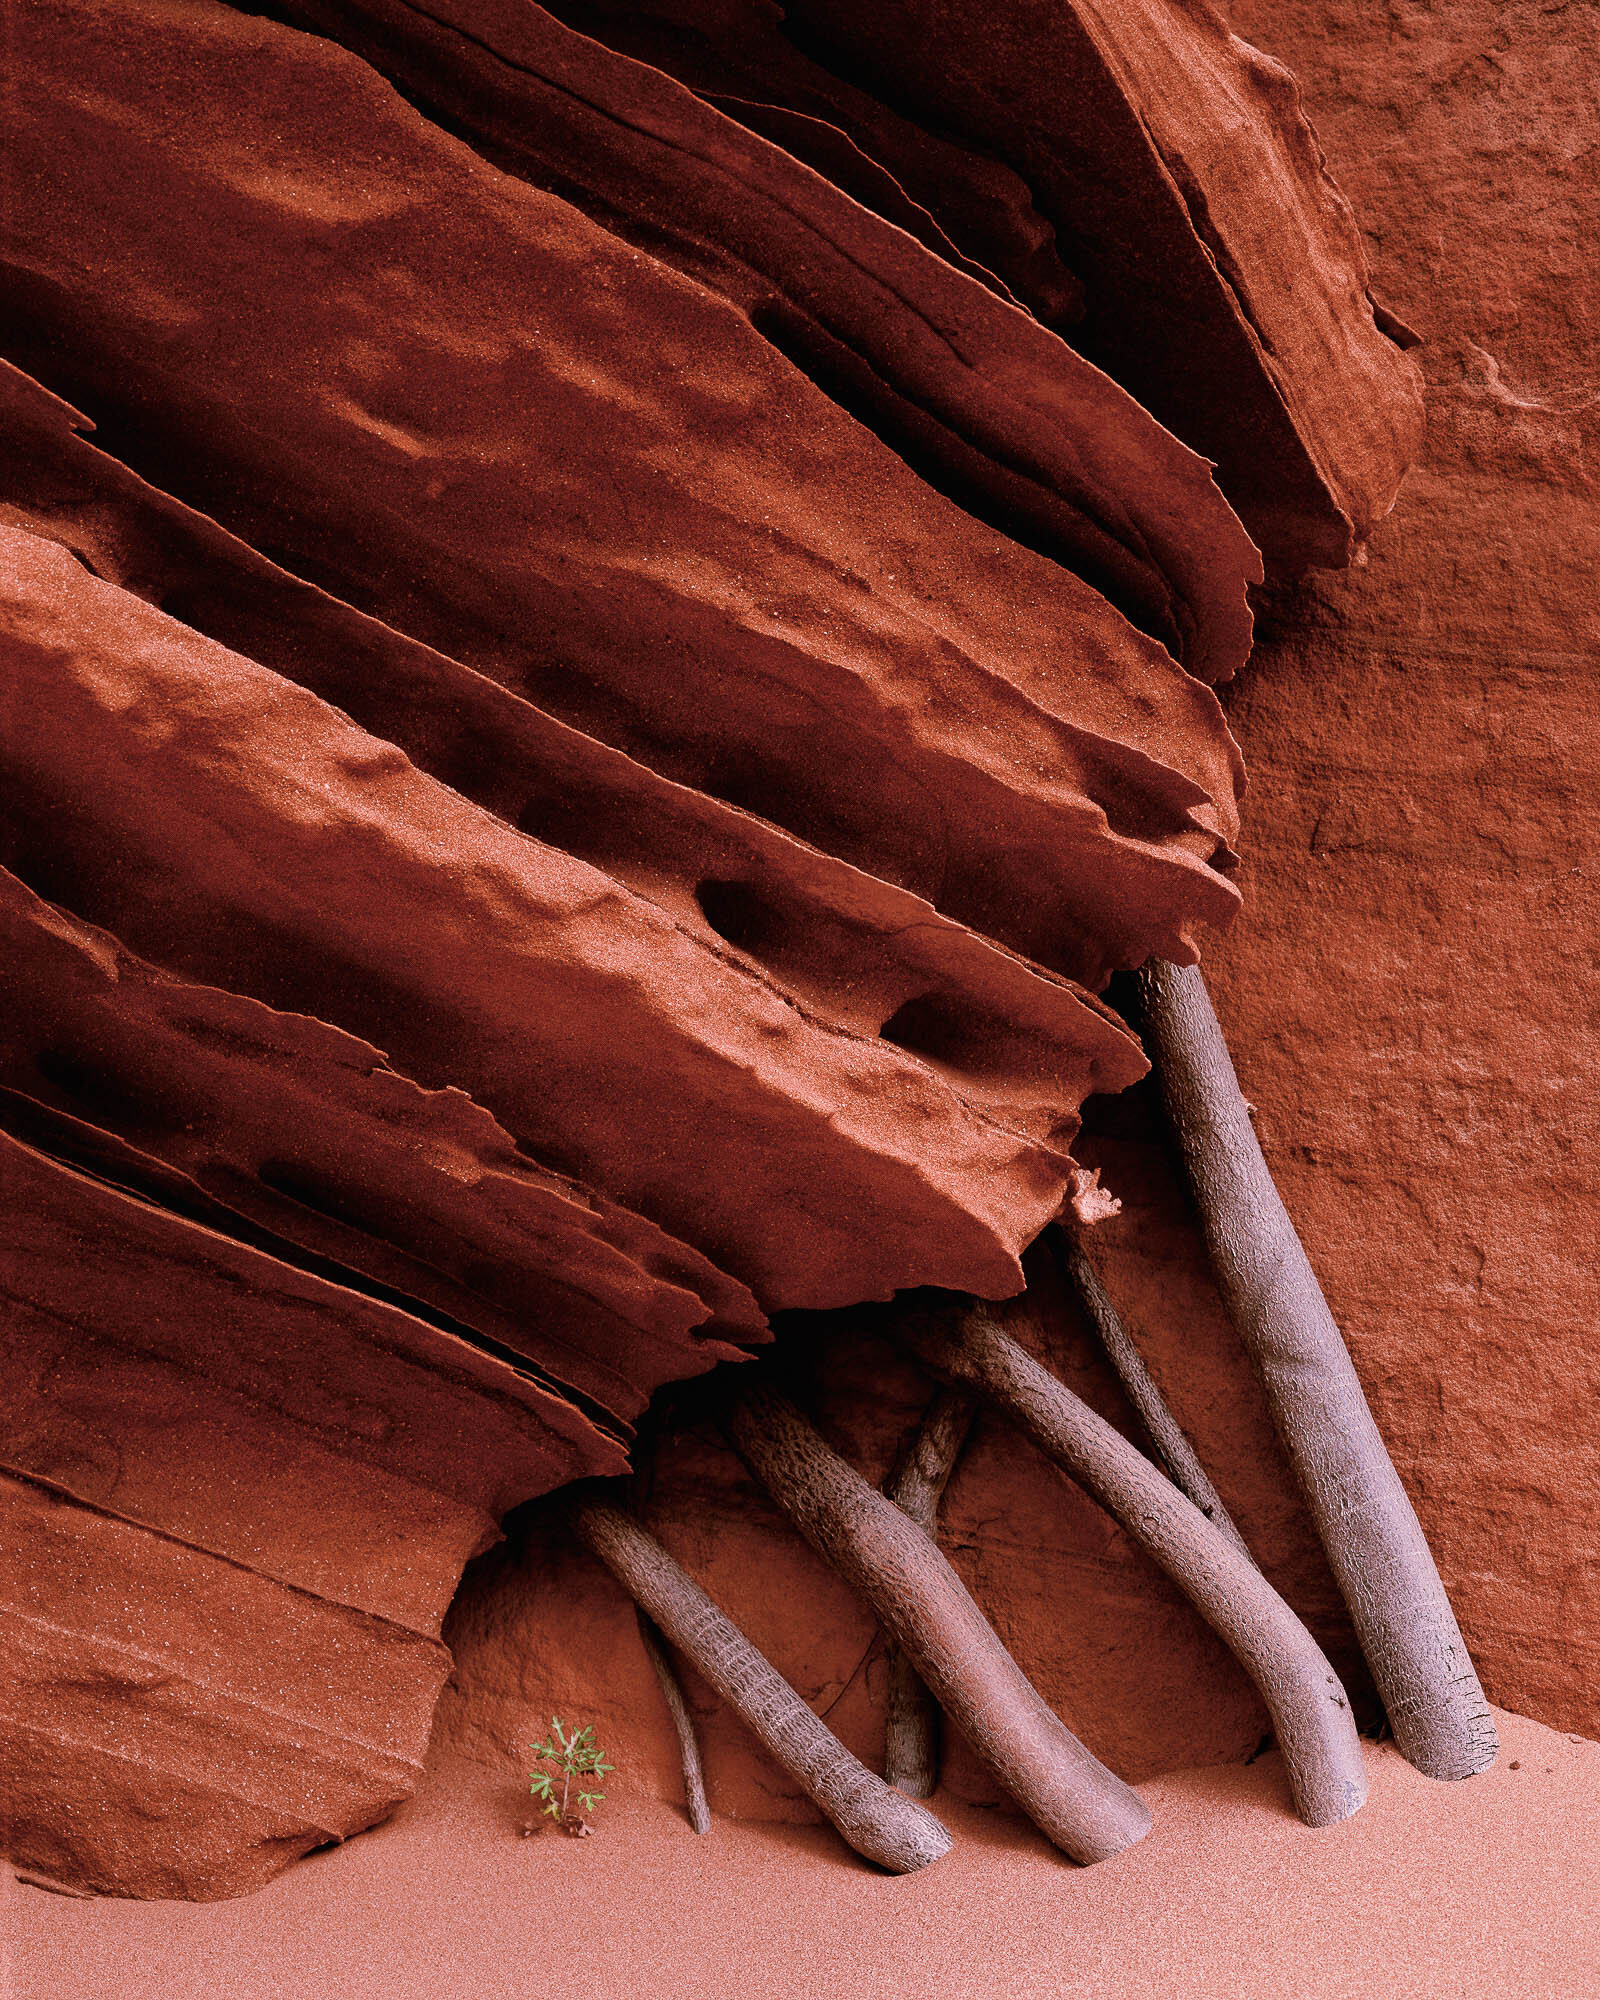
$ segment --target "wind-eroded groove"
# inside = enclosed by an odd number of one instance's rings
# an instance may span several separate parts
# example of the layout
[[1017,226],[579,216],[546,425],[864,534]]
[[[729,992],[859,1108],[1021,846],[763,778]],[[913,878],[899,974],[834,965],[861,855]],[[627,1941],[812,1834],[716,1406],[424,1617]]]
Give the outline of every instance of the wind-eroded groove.
[[[1044,438],[1062,412],[1016,406],[1017,368],[998,372],[972,357],[970,285],[996,293],[988,312],[1009,312],[1029,328],[1036,365],[1052,350],[1063,384],[1088,367],[993,282],[927,250],[944,275],[914,298],[869,251],[882,218],[857,212],[869,253],[829,232],[821,212],[841,191],[816,188],[809,169],[795,172],[794,199],[784,202],[770,179],[741,187],[728,163],[686,129],[667,131],[662,107],[676,93],[714,116],[724,106],[715,93],[696,91],[607,45],[605,23],[587,23],[599,47],[532,7],[523,16],[519,51],[489,40],[460,18],[406,1],[282,0],[244,9],[323,35],[378,70],[419,113],[500,169],[579,206],[597,224],[731,300],[793,365],[952,506],[1085,581],[1140,629],[1211,678],[1226,678],[1248,648],[1248,618],[1227,663],[1195,621],[1218,614],[1191,601],[1136,519],[1139,474],[1093,500],[1069,443],[1053,455]],[[1191,510],[1194,543],[1237,530],[1241,585],[1249,569],[1249,548],[1218,496],[1195,493]],[[913,327],[947,356],[943,370],[910,368],[905,334]],[[689,176],[668,201],[648,170],[660,156]],[[773,242],[729,220],[739,207],[778,218]],[[843,292],[816,284],[817,258],[850,268]],[[647,107],[630,117],[619,99],[630,72]],[[646,153],[646,170],[623,171],[613,153],[630,145]],[[783,151],[756,121],[747,123],[744,143]],[[874,324],[876,309],[902,322],[899,340]],[[579,81],[584,49],[595,71],[586,90]],[[1124,420],[1149,423],[1130,401]],[[700,196],[708,183],[715,191],[703,213]],[[544,102],[516,105],[516,91]],[[1102,407],[1085,421],[1107,421]]]

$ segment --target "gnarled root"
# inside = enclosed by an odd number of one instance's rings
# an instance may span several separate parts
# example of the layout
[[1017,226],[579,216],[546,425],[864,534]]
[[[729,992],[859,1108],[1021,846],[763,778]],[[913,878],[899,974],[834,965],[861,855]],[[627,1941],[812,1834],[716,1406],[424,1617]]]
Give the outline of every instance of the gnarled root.
[[1104,1766],[1069,1732],[1022,1674],[950,1566],[926,1533],[839,1457],[788,1400],[763,1384],[743,1390],[730,1412],[730,1433],[739,1453],[810,1542],[876,1610],[880,1621],[1007,1791],[1055,1845],[1080,1862],[1102,1860],[1139,1840],[1151,1826],[1148,1810],[1135,1792]]
[[[976,1401],[962,1391],[941,1386],[926,1409],[902,1461],[885,1486],[886,1495],[931,1539],[936,1539],[938,1506],[976,1414]],[[928,1798],[937,1789],[939,1760],[940,1712],[936,1701],[903,1648],[892,1644],[889,1653],[884,1775],[887,1782],[913,1798]]]
[[1209,996],[1198,971],[1154,961],[1140,977],[1146,1038],[1187,1168],[1217,1282],[1236,1327],[1260,1373],[1271,1410],[1356,1628],[1400,1750],[1421,1772],[1438,1779],[1463,1779],[1489,1766],[1498,1751],[1493,1720],[1418,1520],[1371,1415],[1348,1352],[1265,1163]]
[[1247,1545],[1133,1343],[1114,1304],[1079,1240],[1060,1224],[1048,1231],[1058,1263],[1078,1298],[1101,1347],[1146,1432],[1158,1461],[1169,1477],[1211,1523],[1232,1542],[1242,1555],[1253,1561]]
[[1087,1489],[1183,1590],[1251,1674],[1271,1714],[1298,1812],[1309,1825],[1332,1824],[1357,1811],[1366,1796],[1365,1772],[1350,1706],[1337,1676],[1305,1627],[1257,1570],[1156,1467],[1019,1345],[991,1310],[979,1302],[957,1319],[908,1319],[897,1331],[909,1351],[938,1374],[984,1396],[1025,1431],[1043,1451]]
[[697,1737],[684,1693],[660,1630],[642,1607],[636,1607],[639,1633],[673,1723],[679,1746],[687,1815],[693,1832],[703,1835],[710,1829],[710,1816]]
[[892,1872],[910,1873],[940,1858],[951,1845],[949,1832],[933,1814],[883,1783],[850,1752],[655,1539],[618,1508],[574,1491],[563,1510],[574,1531],[803,1788],[855,1851]]

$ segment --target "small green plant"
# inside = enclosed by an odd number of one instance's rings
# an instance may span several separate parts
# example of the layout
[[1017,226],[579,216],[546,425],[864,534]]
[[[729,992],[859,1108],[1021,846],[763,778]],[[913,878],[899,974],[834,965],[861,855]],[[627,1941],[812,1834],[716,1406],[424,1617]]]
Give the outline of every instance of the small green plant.
[[[615,1768],[604,1761],[590,1725],[569,1734],[558,1717],[552,1717],[551,1735],[532,1749],[539,1762],[552,1768],[533,1772],[530,1784],[531,1795],[543,1802],[539,1811],[556,1819],[563,1831],[575,1836],[588,1835],[593,1829],[583,1814],[592,1812],[606,1794],[593,1788],[594,1782]],[[578,1810],[570,1802],[576,1782]]]

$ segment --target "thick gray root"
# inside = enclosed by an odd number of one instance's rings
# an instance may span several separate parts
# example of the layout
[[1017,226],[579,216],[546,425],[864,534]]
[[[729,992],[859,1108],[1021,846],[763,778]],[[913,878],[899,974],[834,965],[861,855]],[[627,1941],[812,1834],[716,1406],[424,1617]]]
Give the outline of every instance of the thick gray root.
[[684,1692],[659,1630],[644,1609],[636,1607],[638,1627],[644,1648],[654,1671],[678,1739],[685,1794],[686,1813],[693,1831],[700,1836],[709,1831],[711,1822],[697,1737]]
[[1400,1750],[1422,1773],[1441,1780],[1466,1778],[1492,1764],[1498,1747],[1494,1723],[1419,1522],[1371,1415],[1349,1354],[1261,1153],[1215,1013],[1198,971],[1155,962],[1141,974],[1145,1035],[1184,1158],[1219,1289],[1263,1382],[1271,1410],[1356,1628]]
[[911,1873],[942,1857],[952,1842],[947,1829],[930,1812],[888,1786],[855,1757],[653,1537],[613,1505],[575,1497],[565,1503],[565,1515],[575,1533],[798,1782],[855,1851],[892,1872]]
[[1148,1810],[1135,1792],[1104,1766],[1068,1731],[1019,1670],[949,1564],[925,1532],[832,1451],[791,1402],[763,1384],[744,1389],[730,1414],[730,1435],[744,1460],[820,1554],[874,1607],[885,1629],[1006,1790],[1055,1845],[1080,1862],[1102,1860],[1141,1839],[1151,1826]]
[[1057,1225],[1049,1233],[1057,1261],[1075,1291],[1099,1343],[1140,1420],[1158,1461],[1171,1479],[1209,1521],[1230,1540],[1245,1557],[1253,1561],[1247,1545],[1149,1371],[1083,1246],[1067,1228]]
[[[976,1414],[976,1400],[957,1389],[938,1388],[914,1433],[907,1451],[884,1489],[887,1496],[932,1539],[936,1538],[938,1506]],[[889,1649],[884,1775],[887,1782],[913,1798],[930,1798],[938,1786],[941,1710],[911,1661],[897,1644]]]
[[1248,1670],[1270,1711],[1299,1814],[1310,1825],[1334,1824],[1358,1810],[1366,1796],[1366,1776],[1348,1697],[1333,1669],[1305,1627],[1254,1566],[1158,1469],[1019,1344],[990,1309],[979,1302],[959,1318],[909,1320],[897,1331],[911,1353],[936,1372],[989,1400],[1101,1503],[1180,1587]]

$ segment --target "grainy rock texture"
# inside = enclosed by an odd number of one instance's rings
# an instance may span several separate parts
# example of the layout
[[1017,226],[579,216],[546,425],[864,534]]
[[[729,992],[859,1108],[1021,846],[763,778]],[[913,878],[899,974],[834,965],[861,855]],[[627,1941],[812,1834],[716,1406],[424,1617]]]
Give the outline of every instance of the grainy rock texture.
[[[736,118],[749,98],[836,120],[866,152],[896,163],[909,151],[921,200],[966,253],[1000,267],[1023,216],[1082,282],[1063,316],[1055,257],[1012,277],[1018,298],[1046,319],[1065,317],[1070,340],[1112,370],[1165,423],[1218,462],[1220,481],[1268,556],[1282,563],[1342,562],[1388,508],[1413,453],[1420,415],[1415,376],[1366,310],[1366,264],[1346,203],[1325,176],[1288,72],[1229,33],[1226,8],[1201,0],[1128,5],[1125,0],[884,0],[866,9],[849,0],[741,0],[711,8],[685,0],[641,10],[609,0],[561,0],[557,8],[605,39],[613,34],[699,84],[737,89]],[[905,115],[998,166],[1014,196],[999,212],[974,208],[964,175],[943,176]]]
[[316,1020],[160,971],[0,871],[0,937],[18,986],[0,1031],[1,1122],[80,1166],[225,1232],[353,1273],[450,1316],[487,1346],[500,1345],[568,1396],[587,1401],[619,1435],[660,1384],[744,1355],[730,1340],[764,1338],[764,1325],[747,1292],[652,1224],[539,1167],[460,1089],[425,1090],[391,1068],[376,1048]]
[[[1600,1161],[1591,1073],[1600,1020],[1592,941],[1600,927],[1596,727],[1600,283],[1589,247],[1600,225],[1590,123],[1600,64],[1582,9],[1236,5],[1235,27],[1295,71],[1332,171],[1364,224],[1377,294],[1423,334],[1430,416],[1425,454],[1361,568],[1277,594],[1228,713],[1252,769],[1245,913],[1206,968],[1267,1155],[1345,1335],[1494,1702],[1600,1736],[1599,1444],[1593,1430],[1600,1289],[1594,1252]],[[1095,1506],[985,1417],[952,1480],[942,1517],[944,1546],[1030,1676],[1079,1735],[1126,1776],[1254,1753],[1267,1721],[1223,1651]],[[1092,1252],[1146,1358],[1271,1578],[1302,1614],[1354,1692],[1363,1682],[1344,1612],[1285,1471],[1248,1366],[1206,1272],[1147,1084],[1092,1112],[1084,1149],[1124,1207],[1091,1233]],[[708,1429],[690,1428],[660,1453],[651,1523],[863,1754],[876,1754],[884,1690],[871,1621],[753,1492]],[[602,1701],[651,1782],[675,1797],[668,1741],[626,1619],[575,1555],[547,1547],[492,1555],[453,1613],[458,1675],[443,1712],[482,1747],[515,1748],[552,1698],[602,1703],[586,1660],[615,1656]],[[807,1360],[810,1406],[855,1464],[881,1477],[930,1388],[881,1345],[839,1325]],[[777,1815],[802,1811],[700,1697],[713,1803]],[[1046,1357],[1096,1406],[1138,1436],[1109,1375],[1042,1266]],[[957,1740],[948,1777],[960,1790],[992,1797]]]
[[329,42],[223,8],[84,3],[29,13],[13,125],[12,357],[117,432],[132,463],[294,567],[673,777],[745,806],[1092,983],[1155,952],[1192,960],[1191,927],[1229,917],[1239,762],[1212,695],[1071,571],[1000,535],[937,494],[725,302],[542,191],[502,173],[411,110],[376,73]]
[[1428,447],[1365,571],[1316,582],[1278,608],[1231,714],[1254,770],[1249,919],[1214,958],[1214,987],[1271,1162],[1352,1346],[1381,1427],[1414,1495],[1492,1700],[1561,1726],[1600,1735],[1600,1441],[1588,1417],[1600,1389],[1594,1060],[1599,1024],[1600,845],[1597,840],[1600,505],[1600,275],[1590,250],[1600,219],[1591,119],[1600,66],[1588,10],[1403,4],[1387,9],[1250,2],[1238,25],[1297,69],[1333,169],[1371,229],[1377,290],[1422,332],[1430,388]]
[[5,1520],[5,1698],[0,1710],[6,1852],[32,1870],[75,1886],[125,1894],[210,1896],[254,1886],[307,1848],[362,1829],[412,1789],[448,1660],[437,1627],[465,1560],[496,1538],[498,1517],[520,1498],[625,1463],[623,1452],[566,1401],[456,1337],[135,1197],[0,1134],[0,1165],[8,1212],[0,1492]]
[[[941,232],[934,256],[905,239],[932,218],[903,198],[874,213],[889,175],[856,199],[822,172],[811,172],[782,145],[797,129],[834,130],[808,118],[786,121],[775,145],[727,115],[677,81],[570,28],[527,0],[454,0],[424,15],[404,0],[299,0],[292,13],[337,35],[425,103],[466,124],[490,157],[520,177],[552,189],[740,307],[763,337],[964,508],[1075,570],[1206,680],[1227,680],[1249,651],[1250,617],[1239,579],[1259,577],[1260,562],[1200,460],[1146,418],[1122,388],[988,290],[986,273],[961,258]],[[640,13],[614,23],[625,41],[651,28]],[[748,58],[752,21],[740,23],[739,45]],[[1335,309],[1336,320],[1360,329],[1363,316]],[[1380,395],[1377,422],[1393,414]]]
[[[1078,1184],[1076,1171],[1058,1147],[1007,1129],[894,1042],[815,1017],[763,978],[599,871],[473,807],[323,702],[85,572],[55,543],[0,527],[12,723],[0,748],[9,793],[0,813],[8,858],[31,885],[123,935],[140,954],[283,1008],[341,1022],[382,1041],[429,1087],[463,1084],[532,1148],[747,1273],[769,1305],[833,1305],[890,1293],[908,1277],[995,1294],[1015,1288],[1017,1254]],[[1085,1003],[1082,1098],[1096,1054],[1116,1064],[1118,1029]],[[805,1227],[778,1230],[777,1215],[804,1215]],[[1139,1060],[1123,1034],[1123,1073]]]
[[[1417,435],[1417,378],[1397,320],[1367,305],[1365,254],[1277,64],[1232,41],[1205,0],[997,9],[56,0],[23,11],[5,108],[3,914],[30,985],[0,1036],[6,1190],[41,1219],[8,1325],[21,1358],[2,1460],[24,1538],[17,1630],[38,1640],[8,1707],[9,1840],[34,1867],[99,1889],[219,1896],[383,1812],[412,1781],[446,1666],[437,1621],[500,1512],[579,1475],[618,1469],[640,1417],[649,1526],[860,1756],[881,1749],[883,1642],[868,1613],[750,1485],[716,1429],[716,1382],[775,1310],[791,1389],[851,1463],[881,1481],[930,1391],[870,1305],[899,1288],[1017,1289],[1028,1263],[1036,1344],[1095,1408],[1132,1427],[1044,1258],[1027,1248],[1064,1200],[1086,1221],[1109,1206],[1070,1149],[1100,1165],[1125,1209],[1093,1255],[1270,1579],[1304,1616],[1360,1702],[1350,1636],[1169,1176],[1134,1040],[1096,995],[1150,953],[1187,961],[1236,910],[1240,759],[1210,683],[1240,664],[1260,565],[1235,506],[1274,570],[1260,667],[1228,711],[1257,763],[1251,914],[1215,955],[1220,1005],[1268,1147],[1437,1548],[1495,1697],[1570,1724],[1590,1722],[1600,1601],[1573,1487],[1594,1490],[1571,1263],[1596,1162],[1575,1079],[1585,1027],[1573,936],[1586,794],[1578,642],[1591,314],[1566,110],[1584,100],[1576,31],[1562,17],[1289,8],[1244,24],[1303,71],[1372,231],[1380,293],[1430,338],[1430,458],[1389,528],[1380,526]],[[1251,1752],[1266,1719],[1234,1662],[1124,1535],[1010,1431],[981,1418],[943,1514],[948,1554],[1058,1715],[1123,1777]],[[547,1510],[476,1570],[452,1616],[446,1730],[481,1753],[519,1758],[553,1708],[603,1716],[632,1782],[676,1784],[661,1698],[628,1605]],[[715,1805],[754,1814],[809,1810],[692,1677]],[[1307,559],[1372,561],[1348,581],[1287,580]],[[958,1739],[946,1772],[955,1790],[986,1796]]]

